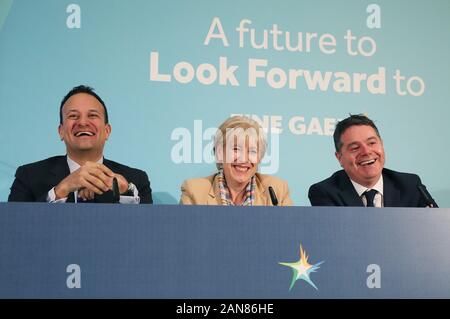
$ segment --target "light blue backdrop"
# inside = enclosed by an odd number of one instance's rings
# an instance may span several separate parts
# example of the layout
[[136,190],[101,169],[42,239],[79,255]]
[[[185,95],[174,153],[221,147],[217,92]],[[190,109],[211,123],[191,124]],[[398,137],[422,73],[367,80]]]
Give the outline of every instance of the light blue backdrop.
[[[311,184],[327,177],[340,168],[334,156],[332,136],[316,133],[323,129],[325,118],[340,119],[351,113],[366,113],[377,123],[384,141],[388,168],[419,174],[441,207],[450,207],[449,133],[448,128],[450,89],[450,36],[450,2],[446,0],[420,1],[365,1],[361,0],[325,1],[296,0],[288,1],[80,1],[45,0],[39,1],[0,0],[0,201],[6,201],[17,166],[59,154],[64,154],[65,148],[57,134],[59,102],[69,89],[83,83],[94,87],[107,105],[113,130],[106,147],[105,157],[146,170],[150,177],[156,203],[169,204],[177,202],[180,194],[179,187],[184,179],[208,175],[214,172],[215,165],[206,163],[175,163],[171,151],[180,141],[170,139],[176,128],[186,128],[194,135],[194,120],[202,120],[203,129],[217,126],[231,114],[239,113],[281,117],[280,154],[276,175],[288,180],[295,205],[309,205],[307,190]],[[381,67],[386,68],[386,94],[371,94],[363,83],[361,92],[337,93],[330,86],[328,90],[308,90],[303,79],[298,80],[296,89],[270,87],[263,79],[257,79],[257,87],[248,86],[248,59],[266,59],[269,64],[265,72],[274,67],[305,70],[373,74]],[[247,31],[244,48],[239,48],[239,34],[236,29],[244,18],[253,21],[246,27],[255,29],[257,42],[261,42],[263,30],[271,30],[274,23],[293,37],[299,32],[328,33],[336,38],[336,53],[330,54],[322,53],[315,41],[310,52],[277,51],[273,47],[269,32],[269,49],[251,48]],[[219,57],[226,57],[229,65],[239,66],[235,74],[240,86],[204,85],[194,79],[191,83],[150,81],[150,52],[158,52],[160,73],[169,73],[177,62],[186,61],[195,66],[206,62],[218,66]],[[370,57],[348,55],[344,36],[348,29],[358,38],[369,37],[376,43],[376,52]],[[289,127],[289,121],[296,116],[304,117],[306,125],[318,120],[322,127],[309,134],[293,134]],[[417,77],[426,85],[420,96],[398,94],[393,77],[397,69],[406,77],[402,90],[411,77],[410,90],[417,93],[420,87]],[[209,45],[203,44],[215,16],[219,19],[229,43],[226,47],[220,39],[211,39]],[[380,28],[368,28],[367,19],[374,13],[365,11],[371,2],[379,5]],[[370,48],[367,41],[361,48],[367,52]],[[73,10],[72,4],[76,4],[79,12]]]

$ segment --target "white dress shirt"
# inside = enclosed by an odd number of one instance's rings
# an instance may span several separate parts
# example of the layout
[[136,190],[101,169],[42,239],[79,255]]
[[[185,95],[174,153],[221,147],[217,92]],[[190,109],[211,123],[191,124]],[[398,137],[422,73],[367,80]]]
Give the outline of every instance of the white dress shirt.
[[367,206],[367,200],[363,193],[371,189],[373,189],[377,191],[377,192],[374,198],[374,207],[382,207],[384,206],[383,199],[383,176],[381,175],[379,180],[378,181],[372,188],[368,188],[357,183],[350,179],[356,191],[361,199],[362,199],[364,206]]

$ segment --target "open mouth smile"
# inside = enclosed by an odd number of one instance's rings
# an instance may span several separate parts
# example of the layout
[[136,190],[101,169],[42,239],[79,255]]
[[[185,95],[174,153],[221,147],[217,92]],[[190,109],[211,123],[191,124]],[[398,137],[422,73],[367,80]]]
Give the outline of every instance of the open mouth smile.
[[245,173],[246,172],[250,170],[251,168],[252,167],[241,165],[233,165],[233,167],[236,171]]
[[93,136],[96,135],[92,132],[86,131],[78,131],[80,132],[77,132],[73,135],[76,137],[89,136]]
[[371,160],[367,160],[359,162],[358,165],[363,166],[369,166],[374,164],[377,160],[378,159],[369,159]]

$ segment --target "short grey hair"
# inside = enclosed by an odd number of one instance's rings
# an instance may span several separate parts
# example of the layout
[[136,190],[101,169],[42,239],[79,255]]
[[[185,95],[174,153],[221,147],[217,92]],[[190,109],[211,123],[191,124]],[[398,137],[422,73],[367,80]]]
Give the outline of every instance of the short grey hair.
[[[264,156],[266,151],[267,145],[267,138],[265,133],[263,129],[260,124],[256,121],[248,117],[242,116],[232,116],[223,122],[219,127],[216,133],[214,140],[214,149],[215,153],[219,147],[225,148],[225,142],[224,137],[226,137],[228,132],[235,129],[242,129],[243,131],[236,131],[238,135],[242,132],[242,133],[255,132],[258,139],[257,141],[258,145],[258,154],[260,161]],[[217,169],[221,169],[223,166],[224,164],[216,162]]]

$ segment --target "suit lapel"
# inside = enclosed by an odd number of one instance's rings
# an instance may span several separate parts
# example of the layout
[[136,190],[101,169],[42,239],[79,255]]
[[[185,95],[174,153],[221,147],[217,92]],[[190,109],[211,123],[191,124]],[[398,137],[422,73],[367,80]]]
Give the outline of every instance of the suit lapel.
[[265,195],[268,190],[267,187],[261,182],[260,177],[259,179],[257,174],[256,176],[256,187],[254,195],[254,201],[253,205],[256,206],[272,205],[267,203],[266,204],[266,199],[269,197]]
[[58,183],[63,179],[70,174],[69,166],[68,165],[66,156],[63,156],[57,160],[54,166],[51,167],[50,172],[52,176],[51,178],[59,180],[56,182]]
[[341,191],[339,195],[341,198],[345,206],[364,206],[364,205],[361,199],[356,191],[347,174],[344,172],[342,177],[340,180],[340,187]]
[[207,203],[205,204],[210,205],[221,205],[221,200],[220,193],[219,184],[217,180],[217,175],[215,175],[212,181],[212,184],[210,190],[208,194]]
[[383,192],[384,206],[387,207],[393,207],[398,206],[398,203],[400,203],[400,191],[394,187],[394,184],[390,178],[383,172]]
[[[70,174],[70,170],[67,162],[67,158],[66,156],[62,156],[56,160],[55,165],[54,165],[50,168],[50,172],[49,181],[50,188],[55,186],[58,184],[66,177]],[[70,193],[67,202],[74,202],[73,193]]]
[[110,161],[105,158],[103,158],[103,164],[114,172],[116,172],[117,168],[114,164],[114,162]]

